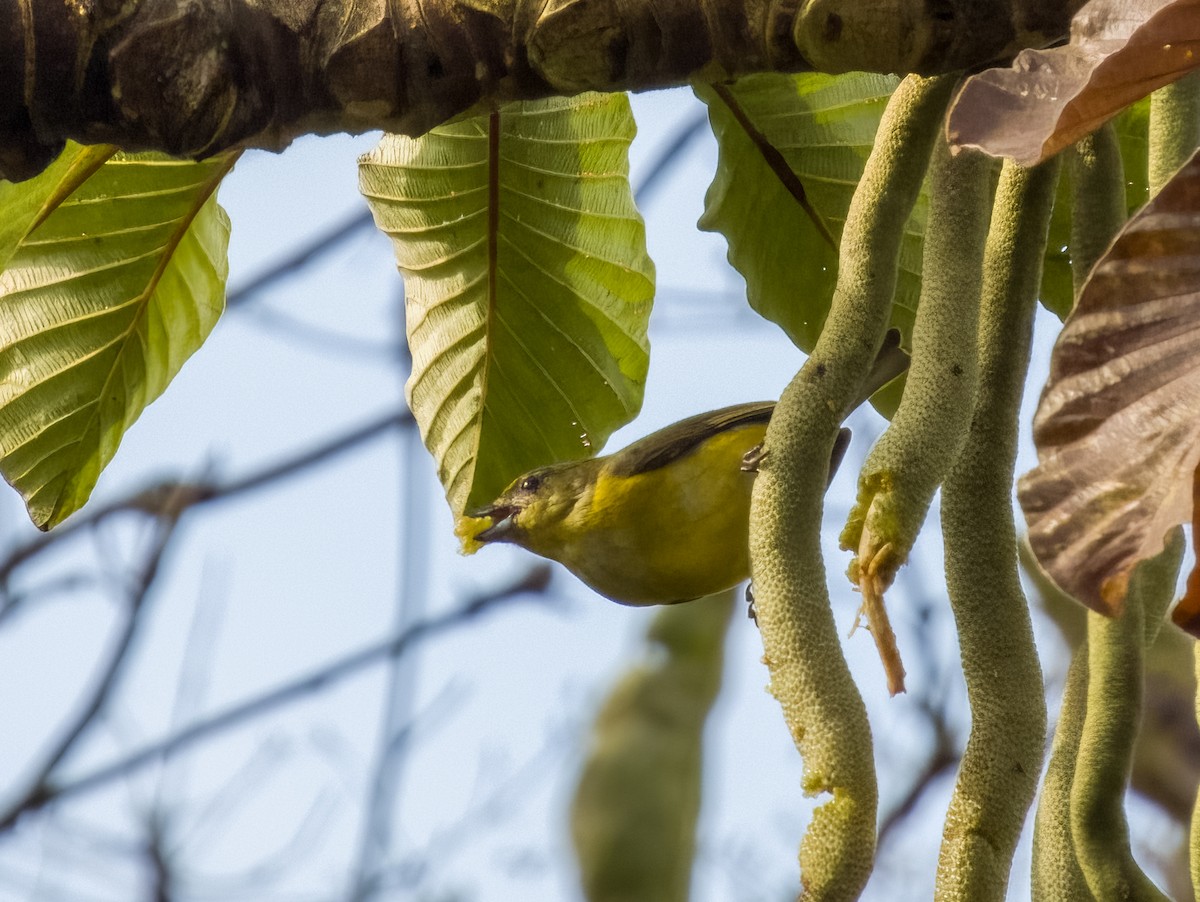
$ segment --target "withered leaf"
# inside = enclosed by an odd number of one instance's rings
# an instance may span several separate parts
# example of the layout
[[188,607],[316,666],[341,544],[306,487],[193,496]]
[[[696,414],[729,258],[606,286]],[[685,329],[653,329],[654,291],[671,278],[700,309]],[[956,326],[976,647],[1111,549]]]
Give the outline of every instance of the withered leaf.
[[1129,104],[1200,67],[1200,0],[1091,0],[1073,18],[1069,45],[1045,50],[1026,50],[1017,55],[1011,67],[986,70],[967,79],[951,110],[947,129],[951,142],[1030,165],[1041,162],[1090,133]]
[[1120,611],[1129,575],[1137,563],[1160,552],[1169,529],[1192,518],[1192,478],[1200,459],[1200,154],[1192,158],[1150,204],[1129,222],[1092,273],[1054,348],[1050,375],[1033,424],[1040,464],[1020,481],[1019,496],[1029,527],[1029,541],[1039,563],[1060,587],[1095,610],[1110,614]]

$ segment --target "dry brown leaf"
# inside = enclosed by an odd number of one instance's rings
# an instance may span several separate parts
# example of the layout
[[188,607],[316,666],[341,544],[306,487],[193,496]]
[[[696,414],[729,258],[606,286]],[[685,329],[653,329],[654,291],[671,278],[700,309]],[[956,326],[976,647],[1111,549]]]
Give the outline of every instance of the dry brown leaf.
[[1033,426],[1040,464],[1020,481],[1019,496],[1029,527],[1029,541],[1039,563],[1060,587],[1095,610],[1112,615],[1120,610],[1133,566],[1161,551],[1168,530],[1191,519],[1193,475],[1200,460],[1200,154],[1192,158],[1150,204],[1129,222],[1092,273],[1055,346],[1049,378]]
[[1200,0],[1091,0],[1073,19],[1069,44],[1047,50],[1022,50],[1009,69],[989,69],[967,79],[951,110],[947,127],[952,144],[979,148],[990,155],[1009,157],[1027,166],[1041,162],[1090,133],[1134,101],[1200,67]]

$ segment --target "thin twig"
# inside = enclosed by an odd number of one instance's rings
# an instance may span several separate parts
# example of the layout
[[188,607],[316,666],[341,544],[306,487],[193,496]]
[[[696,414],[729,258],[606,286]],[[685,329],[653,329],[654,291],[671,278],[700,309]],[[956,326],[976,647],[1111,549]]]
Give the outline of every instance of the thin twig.
[[543,595],[548,587],[551,570],[548,565],[537,565],[512,584],[479,595],[453,612],[418,623],[405,632],[342,657],[299,679],[240,703],[125,757],[98,768],[76,779],[61,783],[50,780],[48,770],[32,791],[0,816],[0,834],[11,829],[22,815],[38,810],[49,803],[82,793],[126,776],[159,759],[203,739],[241,724],[249,719],[336,685],[366,668],[405,652],[417,642],[460,625],[501,604],[533,595]]
[[161,820],[156,818],[150,823],[144,850],[146,860],[151,878],[150,897],[156,902],[170,902],[172,895],[173,873],[170,864]]
[[[373,215],[368,209],[353,213],[252,278],[228,292],[226,302],[227,309],[236,309],[253,300],[255,296],[278,281],[320,261],[324,257],[373,224]],[[638,203],[643,204],[666,171],[670,163],[702,133],[707,120],[705,115],[701,114],[685,122],[672,140],[668,142],[651,165],[635,193]]]
[[[880,850],[898,826],[910,815],[926,792],[939,777],[957,767],[962,757],[960,737],[948,718],[952,705],[949,693],[953,680],[951,671],[956,667],[941,653],[944,645],[936,631],[939,626],[949,627],[944,622],[945,612],[941,602],[919,594],[911,603],[908,610],[911,632],[911,645],[920,651],[915,657],[916,674],[913,681],[918,691],[910,698],[929,726],[933,740],[922,769],[913,779],[907,792],[880,820],[877,843]],[[909,558],[910,574],[914,585],[928,584],[928,568],[915,547]]]
[[[347,899],[351,902],[364,902],[376,894],[380,865],[391,853],[394,816],[400,804],[405,774],[406,754],[411,745],[408,740],[417,689],[417,654],[391,659],[380,731],[380,746],[375,759],[364,805],[364,819],[358,854]],[[428,593],[430,540],[428,527],[420,520],[426,512],[424,472],[417,459],[423,453],[418,436],[410,432],[398,444],[400,453],[399,468],[404,475],[402,552],[393,629],[398,632],[408,629],[423,615],[422,604]]]
[[324,354],[336,354],[359,363],[370,362],[394,363],[397,357],[394,343],[375,340],[340,331],[307,321],[289,312],[277,309],[267,304],[258,304],[248,310],[254,324],[293,347],[304,344]]
[[40,808],[54,797],[51,778],[54,772],[105,709],[117,685],[142,622],[146,599],[159,571],[160,564],[178,523],[178,516],[161,519],[155,540],[131,589],[125,620],[106,665],[95,682],[91,695],[43,762],[24,796],[12,804],[7,815],[0,819],[0,830],[6,829],[22,811]]
[[923,769],[915,778],[904,797],[888,812],[881,822],[878,833],[878,847],[882,848],[892,832],[913,810],[920,799],[935,780],[943,774],[954,769],[962,759],[953,737],[942,720],[935,720],[936,741]]
[[[6,586],[12,574],[19,566],[48,548],[100,523],[117,513],[136,512],[160,518],[177,518],[190,507],[233,498],[299,474],[310,468],[368,442],[393,429],[411,426],[414,422],[411,412],[405,409],[384,416],[306,451],[239,478],[223,482],[207,480],[187,481],[168,479],[131,493],[74,518],[51,533],[43,534],[13,550],[0,564],[0,586]],[[0,622],[16,607],[12,598],[0,605]]]
[[312,264],[374,222],[370,210],[362,210],[353,214],[324,232],[247,282],[228,292],[225,305],[229,309],[236,308],[252,299],[255,295],[275,282]]
[[[192,617],[175,687],[175,695],[167,727],[175,731],[187,720],[200,714],[211,678],[211,650],[216,647],[220,624],[226,608],[227,591],[202,591],[193,606]],[[164,811],[171,782],[183,782],[183,768],[171,766],[177,762],[165,756],[151,802],[151,817],[157,817],[159,811]]]
[[500,779],[488,781],[484,795],[473,799],[466,809],[451,823],[436,832],[419,852],[389,864],[375,875],[373,889],[380,894],[393,894],[398,890],[412,890],[420,888],[431,876],[434,867],[447,868],[455,855],[461,853],[475,835],[519,813],[520,805],[531,797],[530,787],[535,785],[549,769],[549,765],[568,743],[560,736],[547,737],[540,749],[514,770]]
[[663,146],[658,155],[650,165],[634,192],[635,202],[639,208],[644,209],[661,180],[668,174],[671,165],[700,135],[705,134],[708,121],[707,113],[702,111],[682,124],[674,136]]

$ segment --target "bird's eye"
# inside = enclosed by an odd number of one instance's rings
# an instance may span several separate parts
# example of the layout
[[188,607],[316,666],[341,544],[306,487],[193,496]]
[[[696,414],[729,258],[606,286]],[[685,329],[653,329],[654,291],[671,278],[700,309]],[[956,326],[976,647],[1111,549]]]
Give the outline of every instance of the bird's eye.
[[541,478],[536,475],[531,475],[524,478],[520,485],[521,490],[527,492],[536,492],[541,484]]

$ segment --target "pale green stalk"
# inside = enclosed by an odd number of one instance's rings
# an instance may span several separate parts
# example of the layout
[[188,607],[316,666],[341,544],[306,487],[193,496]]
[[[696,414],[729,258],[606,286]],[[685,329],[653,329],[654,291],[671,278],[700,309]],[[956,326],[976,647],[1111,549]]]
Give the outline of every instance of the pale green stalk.
[[1195,72],[1151,94],[1151,105],[1149,151],[1149,179],[1150,193],[1153,197],[1192,155],[1200,142],[1200,72]]
[[916,198],[955,78],[925,79],[910,76],[901,83],[889,104],[850,209],[843,234],[838,281],[826,326],[808,361],[783,393],[767,431],[764,456],[753,490],[750,521],[752,576],[770,683],[805,764],[804,789],[808,794],[828,794],[831,799],[817,808],[799,853],[804,900],[856,899],[872,870],[875,844],[877,797],[870,730],[864,706],[846,665],[830,606],[820,540],[825,475],[833,443],[842,419],[859,390],[885,332],[893,296],[902,228]]
[[972,718],[972,727],[944,827],[935,899],[968,902],[1004,899],[1011,861],[1040,773],[1046,726],[1044,692],[1028,607],[1020,582],[1012,493],[1020,404],[1028,367],[1035,306],[1058,171],[1056,159],[1029,170],[1006,161],[998,185],[984,260],[984,278],[979,327],[979,389],[968,436],[943,488],[942,513],[948,591],[956,620]]
[[1088,615],[1088,681],[1086,711],[1071,791],[1071,828],[1079,863],[1091,891],[1099,899],[1166,900],[1133,859],[1124,805],[1140,713],[1143,679],[1143,655],[1172,599],[1184,544],[1181,531],[1176,529],[1165,552],[1139,564],[1132,577],[1121,615],[1113,619],[1092,611]]
[[984,251],[990,208],[992,159],[967,149],[952,156],[944,136],[937,141],[930,166],[930,210],[924,238],[921,293],[912,340],[912,360],[903,397],[889,427],[872,450],[859,477],[858,497],[841,537],[842,548],[857,552],[850,574],[855,582],[863,581],[864,596],[870,589],[862,578],[874,576],[885,589],[908,556],[935,494],[967,435],[976,386],[978,365],[976,340]]
[[1107,123],[1095,132],[1077,143],[1069,156],[1069,171],[1072,193],[1071,259],[1073,285],[1076,298],[1094,264],[1105,251],[1125,222],[1126,216],[1125,177],[1118,137],[1111,123]]
[[1068,671],[1050,758],[1041,787],[1033,836],[1032,902],[1091,902],[1095,899],[1079,864],[1071,831],[1071,790],[1087,706],[1088,668],[1086,634],[1075,653]]

